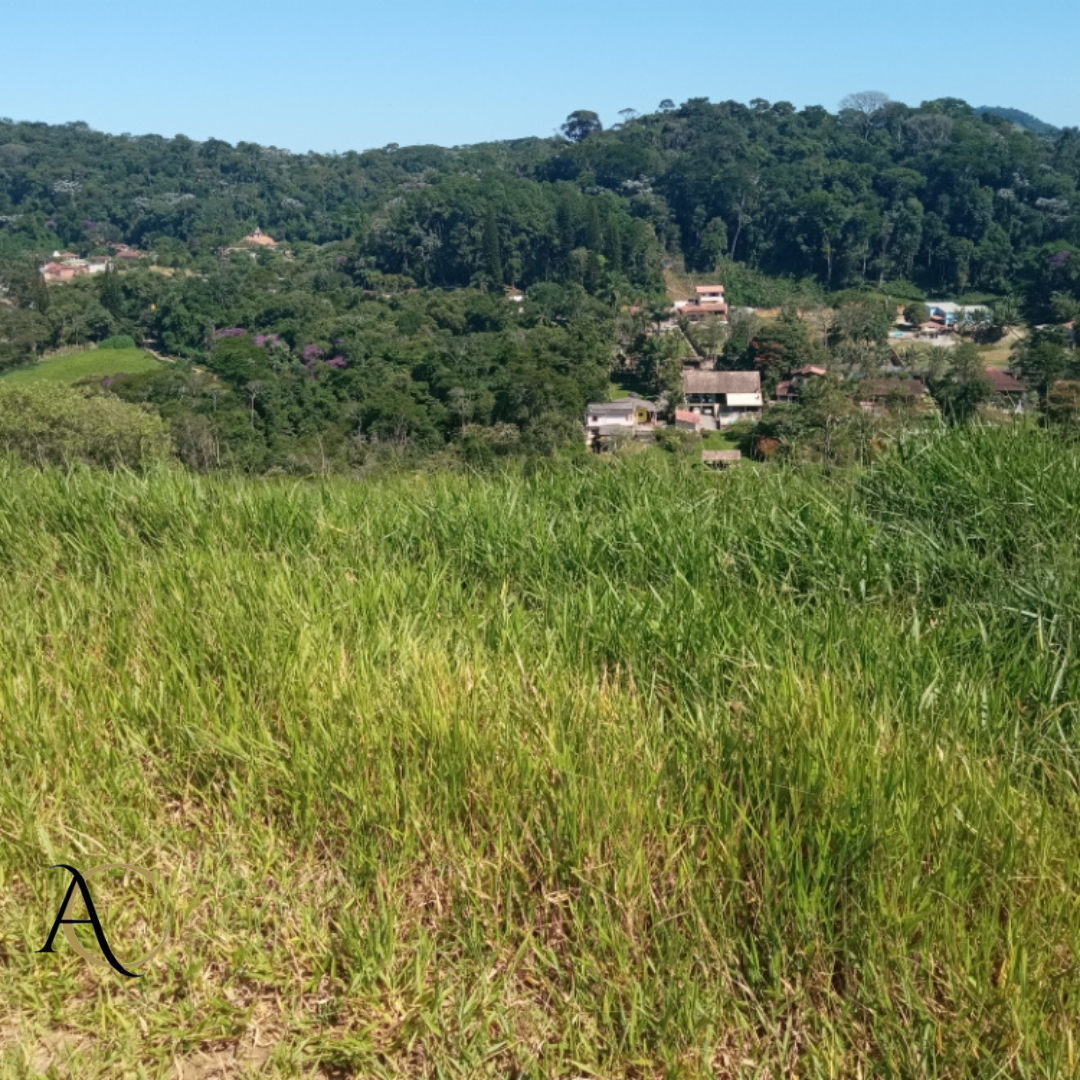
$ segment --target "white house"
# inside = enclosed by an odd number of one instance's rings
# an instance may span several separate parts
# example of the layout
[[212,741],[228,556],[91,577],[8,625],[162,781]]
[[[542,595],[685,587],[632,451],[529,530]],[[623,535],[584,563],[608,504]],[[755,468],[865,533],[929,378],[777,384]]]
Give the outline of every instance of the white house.
[[676,301],[674,305],[674,315],[676,319],[684,318],[694,324],[709,316],[726,323],[728,319],[728,307],[722,285],[708,285],[696,287],[696,298],[688,301]]
[[629,439],[639,435],[646,437],[652,432],[656,423],[658,408],[656,404],[640,398],[628,397],[614,402],[592,403],[587,406],[585,419],[586,441],[590,448],[597,451],[609,447],[621,437]]
[[40,267],[41,275],[47,283],[68,282],[76,278],[106,272],[112,265],[112,260],[105,256],[94,256],[84,260],[71,253],[62,253],[56,252],[52,261]]
[[945,301],[926,301],[925,306],[929,309],[931,316],[943,320],[945,326],[952,327],[963,323],[968,317],[976,321],[989,318],[989,312],[985,306],[962,305],[957,303]]
[[696,286],[697,302],[702,305],[726,305],[724,286],[719,285]]

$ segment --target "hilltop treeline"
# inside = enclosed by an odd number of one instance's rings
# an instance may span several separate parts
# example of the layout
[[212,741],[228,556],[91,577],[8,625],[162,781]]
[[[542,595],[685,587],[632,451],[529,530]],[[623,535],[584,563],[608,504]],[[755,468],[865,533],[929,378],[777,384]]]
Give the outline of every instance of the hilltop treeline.
[[1080,281],[1080,135],[1075,128],[1045,138],[951,98],[911,107],[874,95],[854,95],[838,113],[758,100],[749,105],[694,99],[603,131],[586,112],[567,127],[568,136],[457,148],[397,147],[340,155],[298,154],[256,144],[96,133],[83,124],[0,123],[0,250],[10,254],[59,244],[87,249],[112,238],[151,248],[179,261],[233,241],[255,223],[292,243],[352,240],[370,271],[408,275],[421,285],[459,287],[485,282],[577,281],[595,292],[607,271],[623,273],[638,286],[655,286],[661,257],[681,257],[691,270],[711,270],[721,258],[732,258],[774,275],[810,276],[830,288],[908,279],[923,289],[946,292],[1023,290],[1037,307],[1052,290],[1076,292]]

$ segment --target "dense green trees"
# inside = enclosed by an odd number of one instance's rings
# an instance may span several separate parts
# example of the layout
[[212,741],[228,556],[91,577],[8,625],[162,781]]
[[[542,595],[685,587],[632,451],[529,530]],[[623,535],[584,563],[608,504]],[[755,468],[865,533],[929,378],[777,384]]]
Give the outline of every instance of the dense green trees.
[[771,393],[780,377],[808,364],[827,362],[827,355],[820,345],[812,340],[807,324],[792,311],[785,310],[778,321],[756,328],[740,362],[731,366],[743,368],[755,367],[762,372],[763,384],[766,392]]
[[1063,332],[1056,327],[1036,328],[1028,336],[1017,343],[1013,350],[1015,366],[1029,385],[1036,389],[1044,403],[1055,382],[1063,378],[1069,373],[1072,364]]
[[412,147],[333,155],[298,154],[246,143],[101,135],[82,125],[0,124],[0,257],[70,246],[85,252],[117,239],[157,249],[163,264],[183,267],[258,224],[293,245],[352,240],[358,245],[349,271],[405,275],[422,284],[456,288],[493,277],[497,248],[505,279],[526,286],[544,280],[576,280],[595,292],[615,269],[643,288],[655,286],[662,256],[681,256],[689,268],[710,271],[722,257],[734,258],[774,275],[811,276],[830,288],[908,279],[925,291],[1019,293],[1037,322],[1050,319],[1051,299],[1080,303],[1080,134],[1073,128],[1040,136],[951,98],[910,107],[870,93],[853,96],[835,116],[819,106],[796,111],[789,103],[687,101],[603,130],[597,114],[581,109],[566,119],[565,138],[531,139],[465,148]]
[[934,398],[946,419],[954,423],[964,423],[976,415],[980,406],[988,402],[992,396],[992,386],[986,374],[984,359],[978,348],[970,342],[964,342],[949,351],[948,368],[943,378],[934,381],[931,387]]
[[[289,258],[276,254],[263,261],[242,257],[213,263],[203,274],[165,276],[145,268],[120,274],[116,280],[115,327],[183,359],[158,372],[110,379],[109,391],[127,402],[150,405],[168,421],[180,458],[197,469],[225,466],[260,472],[273,467],[303,472],[361,465],[372,456],[428,454],[460,439],[468,426],[474,444],[512,424],[518,433],[517,449],[544,454],[564,444],[580,445],[580,418],[588,400],[606,396],[608,372],[613,360],[614,320],[612,304],[589,295],[581,285],[541,284],[523,305],[508,300],[501,290],[407,290],[376,295],[355,284],[349,268],[354,248],[349,241]],[[71,296],[96,305],[97,289],[81,283],[50,290],[50,297]]]
[[142,468],[169,458],[173,450],[167,428],[159,416],[109,396],[86,394],[76,389],[51,385],[15,386],[0,382],[0,451],[14,454],[30,463],[38,465],[66,465],[81,463],[110,467]]

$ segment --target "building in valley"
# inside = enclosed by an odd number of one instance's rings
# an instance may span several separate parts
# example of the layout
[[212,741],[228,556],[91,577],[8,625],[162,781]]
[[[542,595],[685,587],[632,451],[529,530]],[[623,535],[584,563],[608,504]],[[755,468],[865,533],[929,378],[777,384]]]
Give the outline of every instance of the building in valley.
[[859,405],[866,411],[878,414],[888,409],[899,407],[917,407],[921,405],[934,406],[924,382],[918,378],[881,378],[861,380],[857,386],[856,395]]
[[674,318],[685,319],[694,325],[710,317],[722,323],[728,323],[728,307],[722,285],[709,285],[696,287],[696,298],[686,301],[676,301],[674,305]]
[[808,365],[793,372],[790,378],[777,383],[775,398],[778,402],[795,403],[800,399],[803,388],[808,380],[814,378],[824,378],[827,374],[826,367]]
[[701,428],[701,416],[697,413],[688,410],[678,409],[675,413],[675,425],[677,429],[700,434]]
[[40,267],[41,276],[47,284],[66,283],[81,277],[103,273],[113,265],[110,257],[98,256],[82,259],[73,254],[56,252],[52,260]]
[[1027,390],[1023,383],[1007,372],[999,369],[987,367],[985,371],[986,376],[991,385],[993,393],[993,403],[1002,409],[1013,412],[1020,413],[1024,412],[1024,400]]
[[585,420],[586,442],[589,448],[597,452],[613,449],[622,441],[632,439],[652,439],[658,420],[658,406],[649,400],[633,397],[627,397],[613,402],[591,403],[587,406]]
[[683,372],[683,388],[686,409],[701,416],[702,430],[714,430],[747,418],[760,419],[763,405],[760,371],[703,371],[690,369]]

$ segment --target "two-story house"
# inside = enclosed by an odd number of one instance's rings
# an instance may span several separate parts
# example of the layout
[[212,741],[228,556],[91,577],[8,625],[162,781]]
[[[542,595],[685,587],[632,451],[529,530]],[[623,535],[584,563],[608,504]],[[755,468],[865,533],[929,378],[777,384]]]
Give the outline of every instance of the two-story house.
[[658,408],[656,404],[645,399],[629,397],[612,402],[590,403],[586,409],[585,424],[586,442],[590,449],[598,452],[611,448],[623,439],[650,437],[657,421]]
[[711,316],[721,323],[728,322],[728,306],[722,285],[697,286],[695,299],[687,301],[677,301],[674,306],[674,315],[676,319],[685,319],[694,325]]
[[746,417],[760,418],[763,404],[760,372],[754,371],[711,371],[683,370],[683,386],[686,408],[702,417],[702,429],[709,430],[724,427]]

